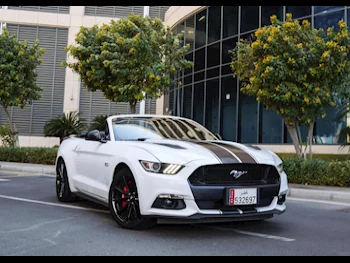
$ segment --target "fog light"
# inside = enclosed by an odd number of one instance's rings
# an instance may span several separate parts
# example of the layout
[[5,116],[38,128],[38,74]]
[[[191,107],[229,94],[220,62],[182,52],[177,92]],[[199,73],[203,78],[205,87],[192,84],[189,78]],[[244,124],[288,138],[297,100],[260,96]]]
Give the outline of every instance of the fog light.
[[185,202],[181,196],[165,194],[163,195],[159,195],[157,199],[154,202],[152,206],[152,208],[169,209],[176,210],[180,210],[186,208]]
[[283,205],[285,203],[286,199],[286,194],[284,194],[279,196],[278,195],[278,200],[277,204],[279,205]]

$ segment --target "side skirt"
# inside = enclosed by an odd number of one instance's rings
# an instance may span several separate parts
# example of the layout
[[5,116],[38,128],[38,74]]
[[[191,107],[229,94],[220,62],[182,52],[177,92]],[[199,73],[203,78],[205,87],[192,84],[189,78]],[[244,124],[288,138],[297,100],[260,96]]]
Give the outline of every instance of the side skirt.
[[76,192],[73,194],[85,200],[87,200],[98,204],[108,208],[109,206],[109,204],[102,201],[98,199],[85,194],[80,192]]

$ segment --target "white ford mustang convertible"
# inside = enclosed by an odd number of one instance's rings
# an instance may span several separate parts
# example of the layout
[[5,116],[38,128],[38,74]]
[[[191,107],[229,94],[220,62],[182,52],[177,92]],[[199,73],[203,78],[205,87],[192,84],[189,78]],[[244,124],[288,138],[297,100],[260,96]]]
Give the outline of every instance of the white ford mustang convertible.
[[56,191],[58,200],[62,202],[72,201],[79,197],[108,206],[115,221],[122,227],[132,229],[144,229],[154,226],[159,220],[175,223],[195,223],[252,220],[263,220],[284,212],[286,208],[285,204],[288,187],[287,177],[280,158],[272,152],[258,147],[220,140],[205,128],[194,121],[179,117],[147,115],[120,115],[109,117],[106,121],[105,131],[90,131],[85,136],[66,138],[59,147],[56,163],[57,172]]

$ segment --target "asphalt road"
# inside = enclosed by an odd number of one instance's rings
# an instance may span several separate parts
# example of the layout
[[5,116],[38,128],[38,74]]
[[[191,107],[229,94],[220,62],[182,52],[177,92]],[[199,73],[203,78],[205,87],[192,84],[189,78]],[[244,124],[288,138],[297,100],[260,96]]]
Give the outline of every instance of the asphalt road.
[[350,205],[344,205],[295,200],[288,200],[288,211],[267,221],[256,223],[234,223],[194,225],[159,225],[155,228],[145,231],[132,231],[119,228],[105,208],[86,201],[82,201],[66,205],[58,202],[55,195],[55,181],[53,177],[43,176],[29,176],[24,174],[16,176],[0,173],[0,255],[4,256],[13,255],[214,255],[318,255],[350,255]]

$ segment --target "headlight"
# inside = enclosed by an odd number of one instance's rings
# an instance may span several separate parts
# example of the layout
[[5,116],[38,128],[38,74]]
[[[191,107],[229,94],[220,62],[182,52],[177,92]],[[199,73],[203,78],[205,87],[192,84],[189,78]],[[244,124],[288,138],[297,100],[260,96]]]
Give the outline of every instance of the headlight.
[[159,163],[155,162],[144,161],[140,161],[141,164],[144,169],[149,172],[166,174],[173,175],[177,174],[183,167],[182,165],[172,164]]
[[277,167],[278,172],[281,173],[283,172],[283,163],[280,163]]

